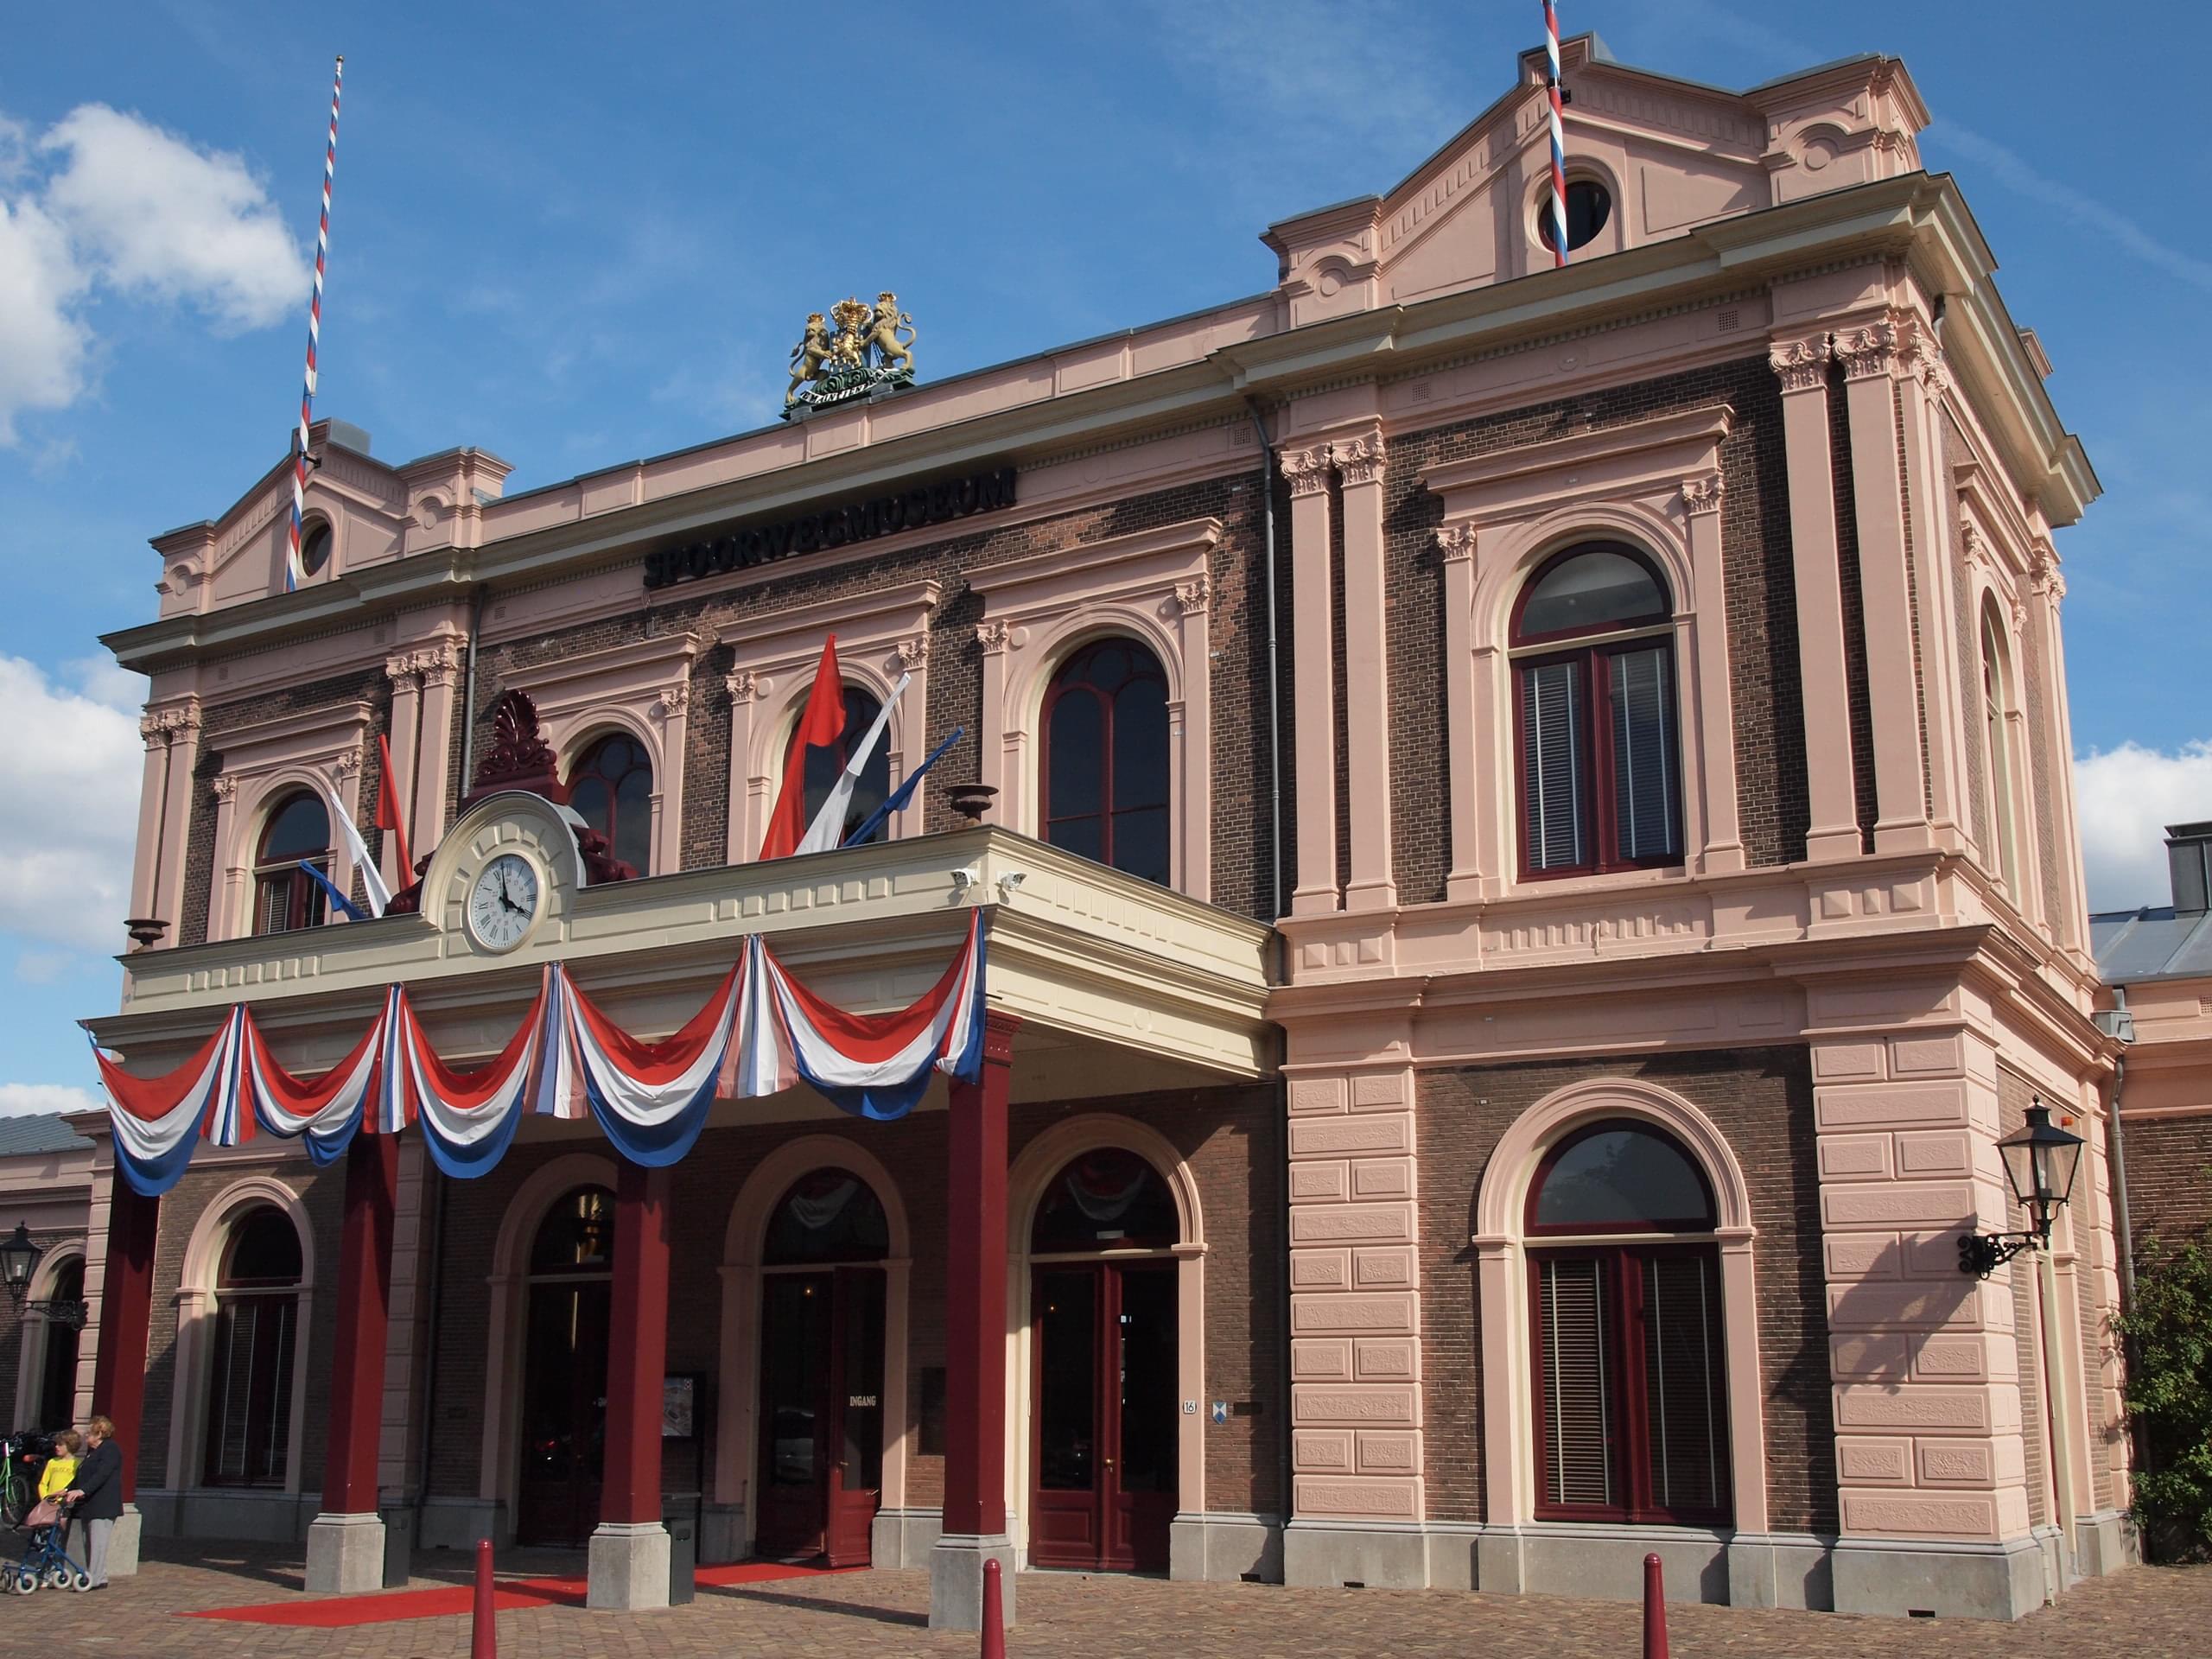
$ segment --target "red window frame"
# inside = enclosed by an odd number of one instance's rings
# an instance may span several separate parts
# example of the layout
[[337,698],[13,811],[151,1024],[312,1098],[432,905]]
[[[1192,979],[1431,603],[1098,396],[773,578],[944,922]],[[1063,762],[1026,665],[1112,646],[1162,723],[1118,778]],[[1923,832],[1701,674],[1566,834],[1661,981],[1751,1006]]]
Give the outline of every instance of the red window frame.
[[[1158,681],[1164,696],[1170,688],[1163,664],[1149,645],[1134,637],[1119,635],[1093,640],[1073,652],[1058,667],[1047,690],[1039,715],[1039,820],[1040,838],[1052,844],[1054,823],[1074,823],[1096,817],[1101,824],[1098,861],[1116,869],[1115,832],[1116,820],[1126,812],[1164,810],[1167,820],[1167,841],[1172,850],[1173,830],[1173,769],[1166,751],[1166,730],[1162,732],[1162,799],[1159,802],[1122,804],[1117,798],[1115,767],[1116,699],[1077,675],[1093,656],[1107,649],[1122,649],[1146,666],[1133,669],[1124,685],[1142,677]],[[1095,812],[1069,814],[1055,819],[1051,800],[1052,715],[1063,697],[1076,695],[1090,696],[1101,705],[1098,807]],[[1173,863],[1171,852],[1167,868],[1160,875],[1162,885],[1168,881]]]
[[[1710,1180],[1696,1157],[1675,1138],[1651,1124],[1630,1119],[1606,1119],[1584,1126],[1548,1147],[1529,1184],[1523,1210],[1531,1337],[1530,1358],[1536,1453],[1535,1516],[1539,1519],[1703,1525],[1727,1525],[1732,1515],[1725,1320],[1715,1442],[1717,1504],[1708,1509],[1663,1505],[1655,1497],[1647,1369],[1643,1337],[1645,1292],[1643,1264],[1651,1259],[1694,1258],[1706,1262],[1718,1294],[1719,1244],[1695,1236],[1713,1232],[1719,1215]],[[1623,1501],[1611,1504],[1554,1503],[1542,1497],[1552,1446],[1542,1279],[1546,1262],[1588,1259],[1602,1263],[1601,1313],[1607,1362],[1605,1408],[1609,1423],[1616,1424],[1609,1460],[1612,1484]],[[1699,1180],[1703,1213],[1675,1217],[1636,1217],[1611,1222],[1539,1224],[1535,1218],[1543,1186],[1566,1153],[1593,1136],[1624,1130],[1646,1135],[1671,1147]],[[1605,1243],[1608,1235],[1637,1235],[1634,1243]],[[1679,1241],[1652,1235],[1685,1234]]]
[[[1630,558],[1644,569],[1666,604],[1669,588],[1662,573],[1639,550],[1622,543],[1583,543],[1554,554],[1531,573],[1516,600],[1510,621],[1509,650],[1587,639],[1592,642],[1511,659],[1514,725],[1515,828],[1519,879],[1532,881],[1682,866],[1685,860],[1681,791],[1680,681],[1671,633],[1638,632],[1627,639],[1612,637],[1625,632],[1668,627],[1673,618],[1665,608],[1649,615],[1532,634],[1522,632],[1524,608],[1539,586],[1559,566],[1590,553],[1606,552]],[[1667,669],[1676,785],[1673,793],[1672,835],[1676,851],[1638,858],[1621,857],[1613,747],[1611,658],[1618,654],[1656,649],[1663,651]],[[1586,815],[1588,856],[1573,865],[1536,868],[1531,857],[1526,769],[1528,718],[1524,679],[1529,671],[1560,664],[1577,665],[1583,702],[1583,730],[1575,761]]]
[[[654,779],[652,757],[644,742],[626,730],[601,733],[580,756],[566,782],[572,800],[576,787],[588,779],[599,781],[606,799],[605,822],[589,824],[603,836],[614,856],[623,858],[620,832],[623,823],[620,786],[635,773],[643,772],[647,783],[644,830],[641,836],[645,859],[629,861],[640,874],[646,874],[651,854],[651,798]],[[618,741],[629,744],[637,759],[632,765],[616,773],[605,769],[602,762],[611,745]]]

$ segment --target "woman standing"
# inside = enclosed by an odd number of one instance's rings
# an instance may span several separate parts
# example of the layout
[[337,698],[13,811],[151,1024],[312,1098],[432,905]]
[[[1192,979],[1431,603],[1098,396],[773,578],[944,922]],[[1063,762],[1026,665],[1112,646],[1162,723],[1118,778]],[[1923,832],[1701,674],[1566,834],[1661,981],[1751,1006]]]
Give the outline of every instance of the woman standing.
[[113,1442],[114,1425],[105,1415],[91,1417],[84,1433],[86,1449],[79,1465],[69,1497],[77,1503],[73,1516],[84,1530],[86,1541],[86,1564],[94,1589],[107,1587],[107,1557],[113,1528],[124,1513],[121,1449]]

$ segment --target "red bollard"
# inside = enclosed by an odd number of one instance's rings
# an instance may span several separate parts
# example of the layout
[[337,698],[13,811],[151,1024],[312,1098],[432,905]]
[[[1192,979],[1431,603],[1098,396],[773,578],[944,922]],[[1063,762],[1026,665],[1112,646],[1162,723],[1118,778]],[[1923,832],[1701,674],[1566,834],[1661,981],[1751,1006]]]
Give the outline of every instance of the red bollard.
[[474,1589],[470,1659],[497,1659],[493,1544],[488,1538],[480,1540],[476,1548]]
[[1669,1643],[1664,1603],[1662,1562],[1657,1554],[1648,1554],[1644,1560],[1643,1659],[1669,1659]]
[[983,1567],[982,1599],[981,1622],[981,1659],[1005,1659],[1001,1571],[999,1562],[995,1559],[986,1560]]

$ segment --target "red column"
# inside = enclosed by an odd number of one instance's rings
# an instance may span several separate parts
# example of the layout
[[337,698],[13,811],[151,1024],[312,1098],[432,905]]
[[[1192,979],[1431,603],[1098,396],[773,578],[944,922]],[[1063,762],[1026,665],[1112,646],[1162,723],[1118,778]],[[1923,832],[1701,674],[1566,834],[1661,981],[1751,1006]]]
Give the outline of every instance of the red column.
[[399,1147],[394,1135],[357,1133],[346,1154],[344,1218],[337,1294],[338,1319],[328,1415],[328,1448],[323,1484],[322,1511],[334,1515],[372,1515],[378,1510],[378,1463]]
[[122,1459],[123,1494],[125,1503],[134,1501],[145,1381],[152,1277],[160,1210],[160,1199],[143,1198],[130,1188],[118,1171],[111,1173],[107,1249],[100,1293],[99,1325],[92,1391],[92,1411],[113,1421]]
[[1013,1039],[1020,1022],[1016,1017],[995,1012],[987,1015],[984,1063],[978,1084],[954,1081],[950,1087],[946,1301],[946,1452],[943,1532],[949,1535],[993,1535],[1005,1533],[1005,1377],[1007,1244],[1006,1230],[1007,1113]]
[[667,1170],[638,1167],[625,1160],[618,1177],[606,1436],[600,1522],[618,1524],[658,1523],[662,1517],[661,1489],[663,1381],[665,1367],[670,1236]]

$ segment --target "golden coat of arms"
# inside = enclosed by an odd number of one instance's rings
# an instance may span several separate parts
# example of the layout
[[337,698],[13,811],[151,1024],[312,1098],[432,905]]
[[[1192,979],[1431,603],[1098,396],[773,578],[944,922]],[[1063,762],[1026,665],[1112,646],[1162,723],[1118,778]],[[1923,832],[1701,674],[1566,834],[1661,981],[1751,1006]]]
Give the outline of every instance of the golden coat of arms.
[[873,306],[853,296],[831,307],[826,319],[823,313],[810,314],[802,339],[791,353],[791,378],[785,404],[785,416],[864,397],[880,390],[912,385],[913,375],[913,345],[918,334],[908,315],[899,309],[894,293],[882,291]]

